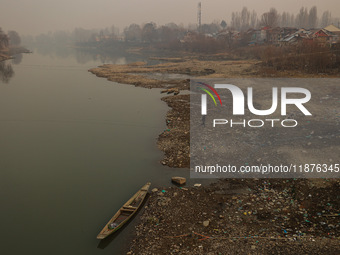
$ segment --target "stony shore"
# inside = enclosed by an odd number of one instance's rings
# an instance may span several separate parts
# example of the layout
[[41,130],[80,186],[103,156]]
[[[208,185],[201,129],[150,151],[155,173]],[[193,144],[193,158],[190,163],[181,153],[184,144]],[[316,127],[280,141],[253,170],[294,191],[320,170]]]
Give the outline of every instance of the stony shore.
[[[143,62],[134,63],[126,65],[104,65],[88,70],[97,76],[106,78],[111,81],[148,88],[164,88],[163,92],[169,94],[161,99],[166,102],[170,108],[166,117],[167,128],[158,138],[158,147],[165,153],[161,163],[170,167],[188,168],[190,163],[189,157],[190,137],[189,123],[190,113],[189,102],[190,98],[188,94],[180,92],[188,90],[190,85],[190,77],[201,78],[258,78],[263,76],[259,62],[252,60],[214,60],[200,60],[196,57],[168,58],[165,64],[149,65]],[[313,95],[312,100],[309,104],[314,113],[313,126],[307,120],[301,125],[306,135],[296,134],[300,142],[282,140],[287,130],[275,130],[271,128],[258,130],[244,130],[232,129],[228,138],[230,142],[229,154],[242,160],[249,164],[269,162],[281,164],[287,162],[303,163],[318,160],[323,161],[324,154],[328,157],[326,161],[333,162],[338,156],[339,145],[336,144],[334,138],[338,137],[337,127],[339,120],[334,112],[338,110],[339,90],[335,85],[324,87],[321,91],[318,85],[310,85],[309,89]],[[321,75],[312,75],[308,74],[277,72],[274,77],[297,77],[312,78],[325,77]],[[257,85],[256,91],[266,99],[271,100],[271,92],[266,85]],[[323,107],[323,103],[335,110],[329,111]],[[318,150],[322,148],[324,153],[320,154]],[[281,116],[271,116],[279,118]]]
[[[136,228],[136,237],[127,254],[306,254],[339,254],[340,247],[339,234],[340,203],[338,198],[339,181],[331,179],[327,180],[301,180],[283,179],[279,180],[229,179],[214,183],[209,186],[179,188],[175,186],[168,188],[160,187],[152,193],[146,204],[139,224]],[[99,77],[104,77],[112,81],[148,88],[163,88],[166,95],[162,99],[170,108],[166,117],[167,128],[159,137],[157,143],[164,154],[161,164],[173,167],[188,168],[190,164],[190,135],[189,120],[190,116],[189,95],[182,92],[189,89],[189,78],[193,76],[203,78],[264,77],[258,61],[232,60],[201,60],[196,56],[171,59],[161,59],[167,63],[150,66],[143,62],[126,65],[105,65],[88,70]],[[331,163],[338,162],[339,157],[338,130],[339,120],[333,112],[337,110],[340,96],[338,88],[330,86],[321,90],[317,87],[311,88],[313,96],[312,109],[315,114],[313,126],[306,121],[303,126],[304,135],[298,142],[281,139],[286,134],[270,130],[252,132],[235,130],[230,132],[230,156],[239,158],[248,164],[260,163],[268,161],[276,163],[289,162],[308,162],[322,160]],[[309,75],[291,72],[282,72],[269,75],[276,77],[324,77],[321,75]],[[326,101],[332,111],[322,112],[319,105]],[[266,97],[270,97],[265,87],[257,87],[258,91]],[[261,150],[255,145],[260,142]]]
[[136,235],[127,254],[207,254],[211,255],[220,254],[309,254],[339,254],[340,247],[339,230],[339,203],[338,194],[340,182],[333,180],[282,180],[275,179],[265,180],[239,180],[231,179],[214,183],[209,186],[182,188],[177,187],[154,189],[149,199],[142,215],[140,224],[136,227]]

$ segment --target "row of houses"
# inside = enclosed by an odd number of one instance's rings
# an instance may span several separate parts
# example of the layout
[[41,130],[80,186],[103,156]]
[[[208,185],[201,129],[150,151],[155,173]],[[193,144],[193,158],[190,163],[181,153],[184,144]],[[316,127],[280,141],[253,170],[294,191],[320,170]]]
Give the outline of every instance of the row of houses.
[[[314,41],[324,44],[332,45],[336,43],[340,43],[340,29],[333,25],[329,25],[321,29],[299,29],[291,27],[263,27],[259,29],[249,29],[244,32],[229,30],[223,30],[217,33],[211,34],[201,34],[194,31],[180,32],[182,31],[173,31],[174,35],[172,39],[176,38],[182,43],[188,43],[195,42],[202,39],[202,36],[226,42],[229,46],[234,45],[244,46],[248,45],[252,46],[255,45],[270,44],[279,46],[286,45],[293,45],[299,43],[299,42]],[[108,35],[101,33],[99,34],[92,35],[91,41],[100,42],[113,40],[124,41],[124,36],[120,37],[112,34]],[[154,36],[155,38],[152,42],[163,42],[161,36]],[[141,42],[141,38],[136,40],[137,41]]]
[[244,33],[235,33],[233,37],[237,40],[241,40],[246,41],[248,45],[274,44],[275,45],[289,45],[296,44],[302,41],[316,41],[323,44],[327,44],[331,45],[336,43],[340,41],[340,29],[333,25],[330,25],[326,27],[321,29],[300,29],[287,27],[279,28],[264,27],[260,29],[250,29]]

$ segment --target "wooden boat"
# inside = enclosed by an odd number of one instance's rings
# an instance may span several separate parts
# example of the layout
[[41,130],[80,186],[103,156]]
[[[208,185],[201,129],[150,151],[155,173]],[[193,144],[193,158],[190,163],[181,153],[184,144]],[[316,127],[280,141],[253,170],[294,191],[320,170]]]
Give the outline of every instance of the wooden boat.
[[126,202],[110,220],[105,226],[99,234],[98,233],[97,239],[103,239],[115,232],[123,226],[137,211],[141,205],[145,198],[147,194],[151,184],[152,183],[148,182],[132,197]]

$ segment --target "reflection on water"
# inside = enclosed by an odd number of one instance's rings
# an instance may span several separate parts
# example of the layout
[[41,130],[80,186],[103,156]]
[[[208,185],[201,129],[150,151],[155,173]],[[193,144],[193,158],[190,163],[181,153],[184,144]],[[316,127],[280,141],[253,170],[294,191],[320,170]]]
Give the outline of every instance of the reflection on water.
[[[34,52],[38,53],[40,55],[48,57],[52,59],[75,59],[77,63],[83,65],[96,62],[99,63],[126,64],[131,62],[135,62],[144,60],[141,56],[130,54],[130,55],[123,51],[104,52],[98,49],[79,49],[71,47],[60,46],[52,45],[32,45],[27,47]],[[4,61],[0,62],[0,82],[8,83],[15,73],[12,64],[17,65],[21,64],[24,54],[16,54],[11,61]]]
[[3,62],[0,62],[0,80],[4,82],[4,83],[8,83],[10,79],[14,76],[14,72],[12,67],[11,64],[5,61],[1,61]]
[[14,54],[12,61],[1,61],[0,64],[0,80],[5,83],[9,83],[10,79],[14,76],[15,73],[12,67],[11,63],[17,65],[21,63],[23,58],[23,54],[16,54],[15,56]]
[[128,54],[124,51],[120,51],[114,50],[111,52],[104,51],[99,49],[91,48],[75,48],[70,46],[68,47],[52,45],[46,45],[33,45],[29,47],[34,52],[36,52],[44,56],[48,56],[52,58],[69,59],[71,58],[76,60],[78,64],[86,64],[96,62],[104,63],[121,64],[125,64],[131,62],[141,61],[143,57],[136,55]]
[[157,64],[160,62],[157,60],[153,60],[146,56],[141,53],[135,53],[129,52],[121,48],[122,47],[109,49],[93,48],[89,47],[85,48],[79,48],[72,46],[55,45],[45,44],[34,45],[28,45],[27,48],[39,54],[44,56],[48,56],[52,58],[67,59],[76,59],[77,63],[82,65],[91,63],[95,62],[104,64],[125,64],[129,63],[142,61],[146,62],[151,65],[153,64]]
[[[194,181],[189,180],[189,172],[182,169],[170,169],[161,165],[162,152],[156,147],[157,137],[165,127],[164,118],[168,109],[161,99],[160,90],[151,90],[122,85],[99,78],[86,70],[99,65],[104,61],[119,63],[138,60],[132,55],[124,56],[122,52],[105,60],[99,52],[88,52],[70,48],[47,51],[45,57],[33,48],[27,47],[34,52],[24,56],[20,65],[15,66],[9,61],[0,63],[1,75],[8,78],[13,71],[11,64],[15,70],[15,78],[11,79],[8,86],[0,86],[0,132],[1,136],[0,151],[0,217],[1,221],[0,234],[0,254],[49,254],[116,255],[125,254],[135,226],[138,222],[138,216],[108,240],[100,242],[96,239],[97,234],[118,209],[144,184],[150,180],[154,188],[170,185],[172,176],[188,177],[188,185],[192,185]],[[78,63],[89,61],[86,65]],[[70,56],[63,55],[69,52]]]
[[13,64],[17,65],[21,63],[23,58],[23,54],[21,53],[22,54],[17,54],[15,55],[13,60],[12,61]]

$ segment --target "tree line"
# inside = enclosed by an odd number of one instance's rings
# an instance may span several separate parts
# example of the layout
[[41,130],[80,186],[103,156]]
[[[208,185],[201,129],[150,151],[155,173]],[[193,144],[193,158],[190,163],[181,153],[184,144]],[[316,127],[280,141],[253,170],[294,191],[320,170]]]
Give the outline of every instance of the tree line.
[[222,30],[233,31],[245,31],[251,28],[255,29],[266,26],[273,27],[280,27],[311,28],[324,27],[331,24],[338,25],[340,18],[332,18],[330,11],[324,11],[319,18],[317,7],[313,5],[310,9],[302,7],[296,15],[288,12],[279,13],[275,8],[271,8],[260,16],[253,9],[252,11],[245,7],[239,12],[232,12],[231,18],[229,23],[224,20],[207,24],[203,24],[198,28],[198,24],[190,24],[186,26],[173,23],[174,22],[159,26],[153,22],[149,22],[141,25],[133,23],[126,27],[121,32],[114,24],[110,27],[102,29],[92,29],[76,28],[72,31],[58,31],[41,34],[35,37],[25,37],[25,41],[38,43],[49,44],[53,43],[58,44],[71,44],[75,43],[82,44],[109,41],[142,42],[146,43],[163,42],[170,42],[181,39],[190,31],[202,34],[215,34]]
[[257,15],[256,11],[250,11],[247,7],[243,7],[243,9],[239,12],[233,12],[231,17],[231,21],[230,28],[239,31],[244,31],[250,28],[257,28],[262,26],[277,27],[290,27],[310,29],[320,27],[324,27],[333,23],[338,24],[340,20],[337,18],[332,18],[330,11],[324,11],[320,18],[318,16],[318,11],[316,6],[314,6],[309,9],[305,7],[301,7],[300,11],[295,16],[293,13],[285,12],[279,13],[275,8],[271,8],[269,11],[264,13],[260,16]]

